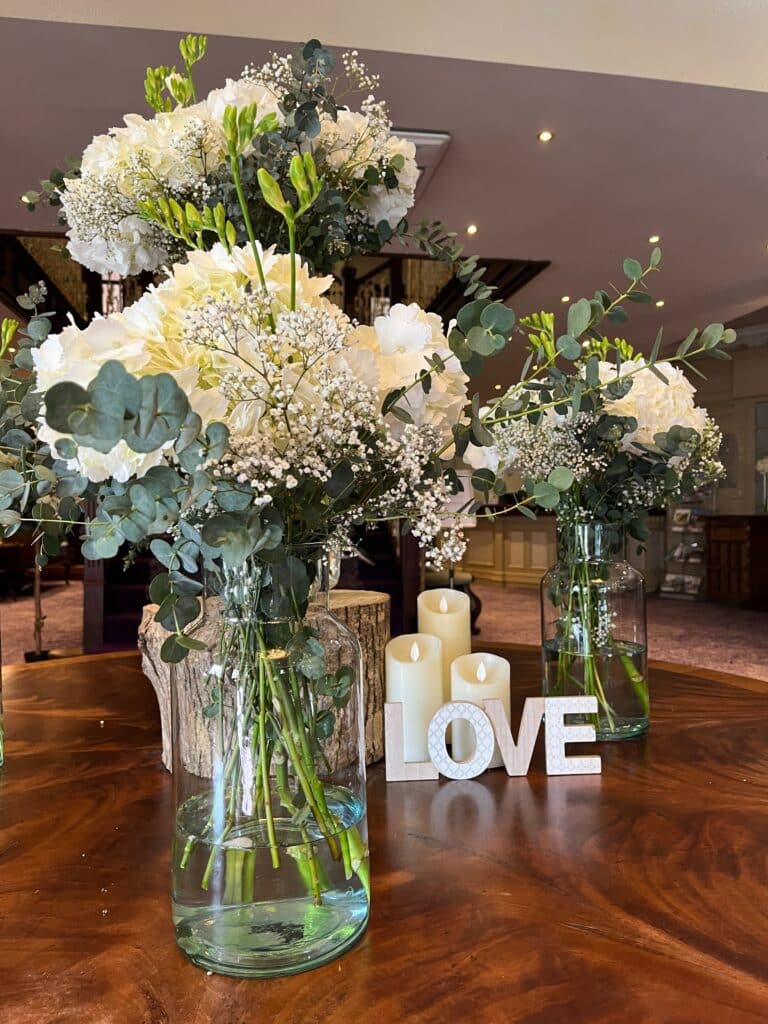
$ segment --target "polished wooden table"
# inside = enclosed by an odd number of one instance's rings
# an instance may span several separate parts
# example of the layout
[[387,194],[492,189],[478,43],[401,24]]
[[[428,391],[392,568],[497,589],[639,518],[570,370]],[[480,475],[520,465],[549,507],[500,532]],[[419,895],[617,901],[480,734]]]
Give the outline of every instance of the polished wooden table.
[[[6,675],[7,765],[0,773],[0,1021],[4,1024],[280,1024],[421,1022],[573,1024],[600,1023],[734,1024],[768,1021],[768,683],[659,665],[653,674],[653,729],[645,740],[602,746],[603,776],[546,778],[539,748],[529,777],[511,780],[499,769],[471,782],[385,783],[381,766],[371,770],[369,791],[373,880],[373,921],[360,944],[339,961],[313,972],[275,981],[241,981],[207,975],[187,962],[175,947],[169,911],[170,778],[161,766],[158,710],[135,656],[82,658],[14,670]],[[531,649],[509,651],[520,694],[536,692],[537,657]]]

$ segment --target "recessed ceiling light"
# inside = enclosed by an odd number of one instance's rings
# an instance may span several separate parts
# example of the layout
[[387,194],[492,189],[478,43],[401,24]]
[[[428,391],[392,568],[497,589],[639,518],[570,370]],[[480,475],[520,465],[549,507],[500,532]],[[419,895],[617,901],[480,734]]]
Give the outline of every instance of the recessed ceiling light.
[[664,307],[665,303],[666,302],[663,299],[657,300],[655,304],[657,308],[661,308]]
[[502,389],[502,385],[500,384],[496,384],[495,386],[495,390],[499,391]]
[[467,235],[473,235],[477,234],[478,230],[478,226],[473,223],[467,226],[466,231]]
[[539,132],[537,136],[538,140],[543,143],[547,143],[551,141],[554,137],[554,133],[547,129],[546,129]]
[[660,242],[660,236],[658,235],[651,235],[648,239],[649,244],[654,244],[654,245]]
[[570,296],[568,295],[563,295],[561,298],[561,302],[566,303],[570,301]]

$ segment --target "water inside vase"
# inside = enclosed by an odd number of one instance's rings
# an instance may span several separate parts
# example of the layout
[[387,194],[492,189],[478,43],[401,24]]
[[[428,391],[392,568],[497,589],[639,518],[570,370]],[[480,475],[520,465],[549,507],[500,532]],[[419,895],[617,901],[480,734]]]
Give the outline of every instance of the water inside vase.
[[560,696],[593,695],[598,698],[598,715],[568,716],[572,724],[593,724],[596,728],[596,738],[602,741],[624,739],[640,735],[648,730],[648,687],[646,669],[646,646],[625,641],[612,641],[610,645],[599,647],[589,656],[571,650],[556,638],[544,642],[544,696]]
[[[174,839],[174,868],[173,917],[178,945],[195,964],[216,973],[248,977],[268,977],[305,971],[330,961],[352,945],[363,932],[369,915],[369,898],[357,871],[347,878],[342,857],[332,855],[333,840],[365,826],[364,806],[343,787],[326,787],[329,812],[338,823],[338,833],[328,842],[308,820],[303,830],[288,818],[274,819],[280,867],[273,868],[265,824],[254,818],[233,828],[222,842],[215,843],[205,834],[211,811],[210,798],[203,796],[191,797],[178,811]],[[309,874],[314,874],[320,889],[319,900],[313,894]],[[192,839],[192,850],[183,869],[178,867]]]

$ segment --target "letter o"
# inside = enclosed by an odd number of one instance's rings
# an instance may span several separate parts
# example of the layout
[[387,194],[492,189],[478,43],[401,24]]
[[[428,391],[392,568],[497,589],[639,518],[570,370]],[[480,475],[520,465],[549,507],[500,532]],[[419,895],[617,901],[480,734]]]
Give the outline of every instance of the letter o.
[[[463,701],[445,703],[433,716],[428,726],[428,747],[431,760],[439,772],[447,778],[459,780],[474,778],[487,770],[494,754],[495,738],[491,723],[484,711],[472,703]],[[476,740],[474,755],[464,761],[455,761],[448,753],[445,740],[445,732],[448,725],[455,720],[465,720],[472,726]]]

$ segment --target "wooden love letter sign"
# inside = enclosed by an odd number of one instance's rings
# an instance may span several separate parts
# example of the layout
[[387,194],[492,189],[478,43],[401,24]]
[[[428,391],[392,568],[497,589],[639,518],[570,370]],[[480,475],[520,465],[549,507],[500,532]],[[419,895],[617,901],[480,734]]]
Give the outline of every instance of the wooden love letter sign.
[[[464,701],[446,703],[433,715],[428,728],[429,761],[405,762],[403,742],[403,706],[399,703],[385,703],[386,781],[403,781],[437,779],[439,773],[451,779],[468,779],[476,777],[487,769],[497,742],[508,776],[527,775],[542,719],[545,723],[546,770],[548,775],[601,774],[600,756],[566,756],[565,743],[592,742],[596,739],[594,726],[565,724],[567,714],[596,714],[598,700],[593,696],[573,697],[529,698],[525,701],[518,736],[515,741],[501,701],[496,699],[483,701],[483,707]],[[446,727],[455,720],[465,720],[471,724],[475,735],[475,751],[464,761],[455,761],[446,747]]]

